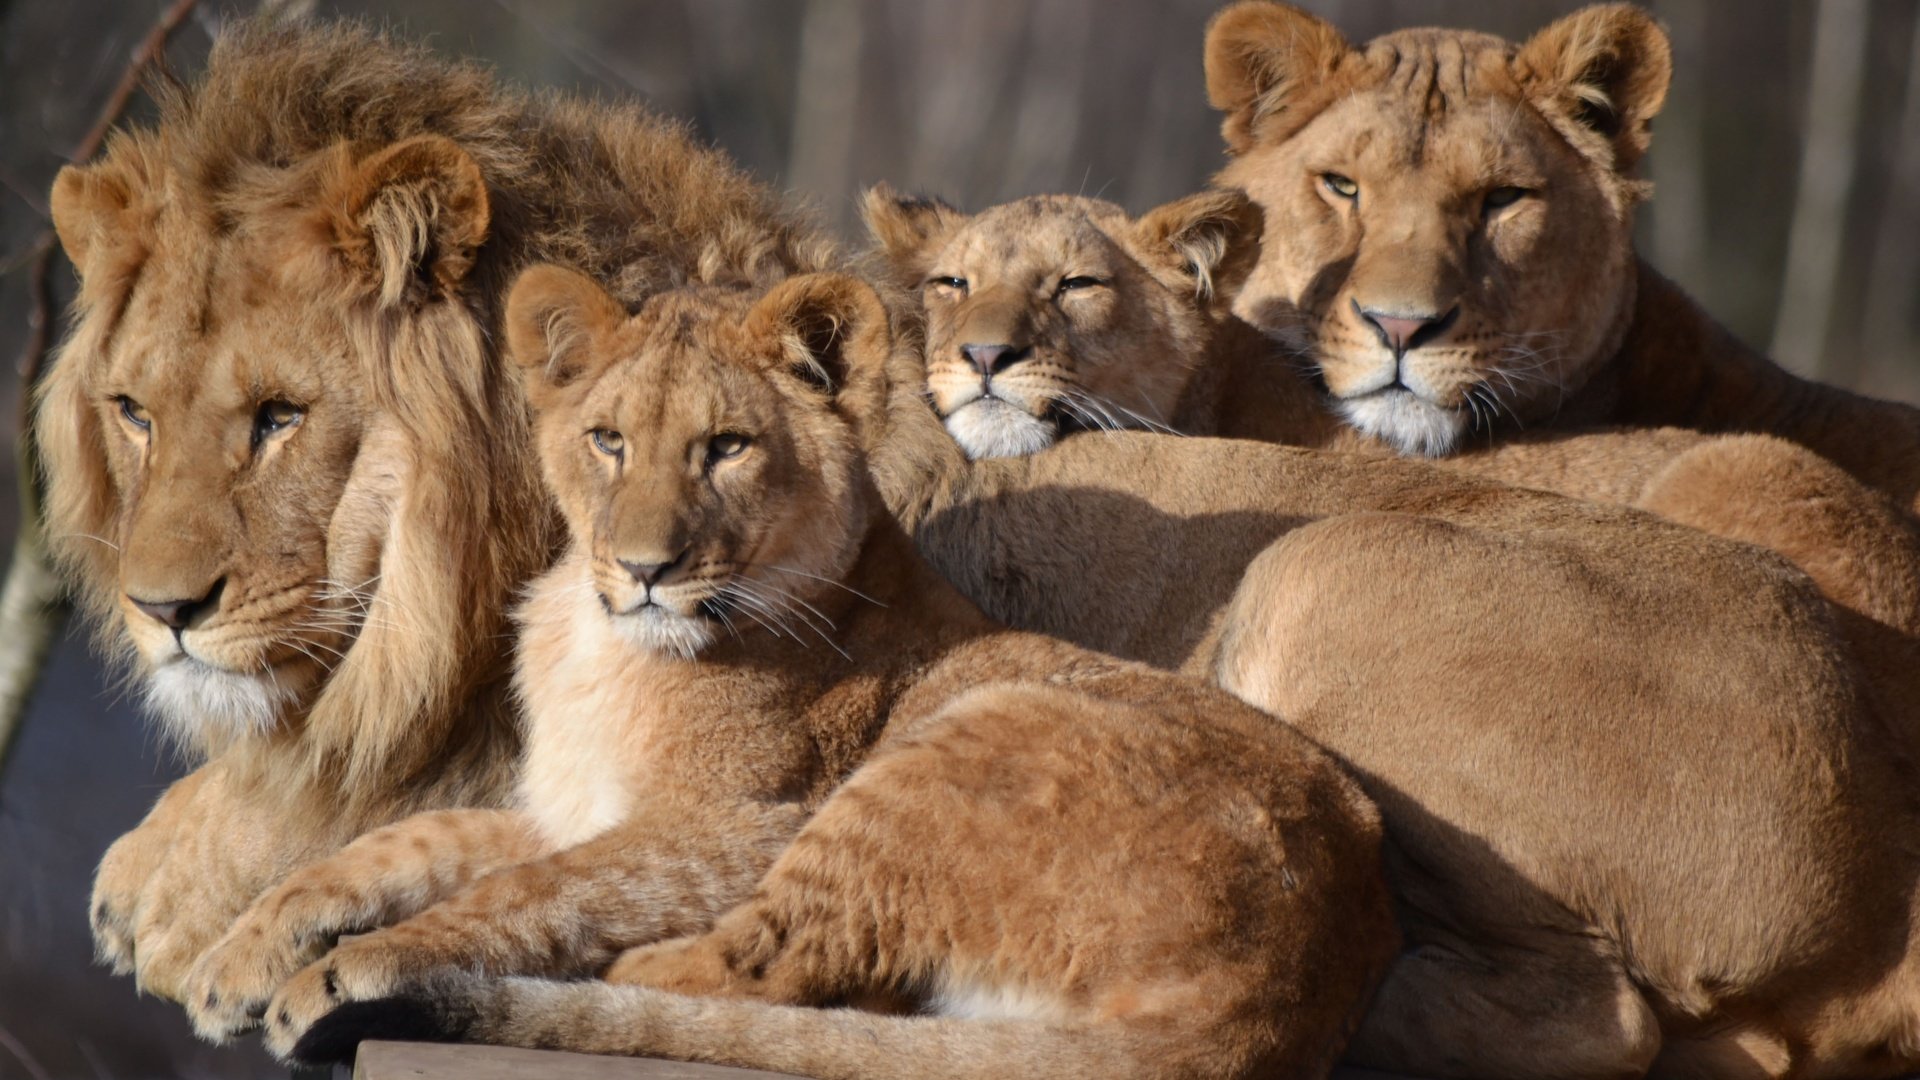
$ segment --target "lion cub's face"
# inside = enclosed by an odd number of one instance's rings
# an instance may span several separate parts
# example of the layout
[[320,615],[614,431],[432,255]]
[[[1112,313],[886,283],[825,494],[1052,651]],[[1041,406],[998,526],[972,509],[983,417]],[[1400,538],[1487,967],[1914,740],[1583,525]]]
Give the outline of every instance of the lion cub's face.
[[934,406],[970,458],[1023,455],[1050,446],[1064,431],[1134,427],[1166,430],[1208,336],[1210,286],[1233,241],[1249,230],[1252,211],[1236,193],[1208,193],[1160,208],[1134,221],[1114,204],[1083,197],[1042,195],[999,206],[970,217],[934,201],[899,198],[883,186],[867,194],[867,221],[903,286],[919,290],[927,312],[927,379]]
[[1468,430],[1543,420],[1618,348],[1632,299],[1631,210],[1644,191],[1628,172],[1645,147],[1647,126],[1665,91],[1668,61],[1665,38],[1646,15],[1621,6],[1571,15],[1520,47],[1486,35],[1434,30],[1396,32],[1355,50],[1319,19],[1283,5],[1247,2],[1221,12],[1208,33],[1209,96],[1227,115],[1225,130],[1234,159],[1219,181],[1245,190],[1265,210],[1269,239],[1233,310],[1316,365],[1337,408],[1353,425],[1410,453],[1445,455]]
[[851,360],[875,320],[884,333],[885,316],[872,289],[849,278],[821,274],[790,280],[757,302],[738,292],[694,288],[655,296],[632,318],[591,279],[560,267],[542,266],[523,273],[509,297],[509,347],[527,375],[544,472],[590,574],[582,589],[634,646],[691,658],[722,635],[759,625],[808,632],[809,603],[849,568],[866,524],[865,463],[855,438],[854,401],[878,401],[873,377]]

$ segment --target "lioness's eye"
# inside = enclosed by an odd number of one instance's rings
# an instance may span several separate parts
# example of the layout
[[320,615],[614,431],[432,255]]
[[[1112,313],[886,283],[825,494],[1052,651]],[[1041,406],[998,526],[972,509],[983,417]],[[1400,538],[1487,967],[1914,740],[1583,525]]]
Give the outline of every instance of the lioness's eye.
[[149,430],[151,425],[151,417],[145,408],[129,397],[122,395],[116,398],[123,418],[128,422],[143,431]]
[[707,458],[709,463],[737,457],[747,449],[752,441],[746,436],[735,433],[722,433],[714,436],[709,440]]
[[1499,209],[1513,204],[1531,193],[1527,189],[1515,186],[1502,186],[1490,190],[1485,196],[1484,205],[1487,210]]
[[929,278],[926,284],[930,286],[944,287],[963,293],[967,292],[969,284],[966,279],[954,276],[939,275]]
[[589,434],[594,447],[602,453],[614,457],[620,456],[624,448],[624,438],[619,432],[604,428],[592,429]]
[[256,441],[295,426],[304,419],[305,409],[284,401],[270,400],[259,406],[254,421],[254,437]]
[[1322,177],[1322,181],[1329,191],[1340,197],[1348,199],[1356,198],[1359,191],[1357,183],[1349,178],[1336,173],[1324,173]]
[[1099,287],[1105,285],[1104,281],[1095,277],[1082,275],[1064,278],[1057,287],[1057,292],[1062,294],[1073,291]]

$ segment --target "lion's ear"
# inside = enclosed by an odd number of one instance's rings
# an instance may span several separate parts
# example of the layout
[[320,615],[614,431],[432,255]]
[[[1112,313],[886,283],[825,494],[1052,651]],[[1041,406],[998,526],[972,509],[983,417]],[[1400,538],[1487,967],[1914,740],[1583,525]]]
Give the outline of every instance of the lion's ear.
[[1257,259],[1263,220],[1261,209],[1239,190],[1224,189],[1201,192],[1151,210],[1141,217],[1134,227],[1142,245],[1149,251],[1172,251],[1194,279],[1196,295],[1204,299],[1217,293],[1230,294],[1237,289]]
[[610,351],[602,345],[609,334],[629,318],[625,308],[595,280],[571,268],[546,263],[522,271],[509,292],[504,319],[508,350],[515,363],[526,373],[529,394],[537,403],[547,395],[598,373],[610,359]]
[[1338,94],[1333,72],[1355,51],[1340,32],[1328,22],[1288,4],[1261,0],[1244,0],[1217,13],[1209,23],[1204,46],[1204,69],[1210,105],[1226,114],[1222,131],[1231,153],[1244,153],[1260,140],[1278,141],[1291,135]]
[[1588,6],[1555,22],[1534,35],[1517,51],[1513,63],[1516,77],[1536,104],[1549,118],[1571,122],[1574,134],[1590,131],[1612,149],[1611,166],[1622,172],[1633,167],[1649,147],[1651,122],[1664,103],[1672,72],[1671,46],[1667,35],[1650,14],[1629,3]]
[[128,231],[134,196],[125,178],[110,165],[80,166],[70,165],[62,168],[56,177],[50,197],[50,209],[57,236],[70,262],[84,275],[89,253],[100,239],[110,239]]
[[392,144],[366,158],[345,163],[326,196],[326,211],[333,247],[377,294],[382,308],[419,303],[430,296],[448,296],[472,267],[491,220],[485,179],[477,163],[451,139],[436,135],[421,135]]
[[885,370],[892,346],[891,326],[885,306],[872,286],[850,275],[818,272],[792,278],[775,287],[756,303],[744,322],[753,340],[768,343],[766,354],[770,367],[782,368],[830,396],[838,409],[858,425],[884,408],[886,385]]
[[932,198],[902,196],[884,182],[869,188],[863,198],[862,212],[868,230],[883,254],[898,284],[908,288],[918,288],[931,267],[931,261],[952,236],[970,220],[968,216],[945,202]]

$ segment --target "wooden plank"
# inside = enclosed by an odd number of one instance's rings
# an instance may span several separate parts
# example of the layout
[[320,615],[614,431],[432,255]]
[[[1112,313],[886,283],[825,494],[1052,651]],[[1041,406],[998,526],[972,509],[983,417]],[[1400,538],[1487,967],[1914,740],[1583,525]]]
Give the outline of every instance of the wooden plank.
[[624,1080],[778,1080],[783,1074],[653,1059],[614,1057],[490,1046],[367,1041],[359,1046],[353,1076],[355,1080]]
[[[544,1080],[775,1080],[786,1075],[743,1069],[650,1059],[614,1057],[488,1046],[367,1041],[360,1046],[353,1075],[354,1080]],[[1382,1073],[1341,1067],[1330,1080],[1405,1080]]]

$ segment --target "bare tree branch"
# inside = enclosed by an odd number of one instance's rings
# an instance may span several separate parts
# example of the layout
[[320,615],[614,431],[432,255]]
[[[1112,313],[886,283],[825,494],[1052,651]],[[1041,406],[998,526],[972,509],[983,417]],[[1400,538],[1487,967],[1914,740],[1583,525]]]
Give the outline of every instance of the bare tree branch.
[[[32,432],[32,390],[44,369],[50,349],[54,316],[50,276],[59,246],[50,228],[37,241],[38,254],[29,275],[29,337],[17,366],[21,382],[19,435],[16,453],[21,520],[4,586],[0,588],[0,763],[2,767],[61,620],[60,587],[47,562],[37,489],[37,458]],[[75,163],[89,160],[99,151],[113,125],[124,114],[147,73],[162,63],[168,38],[191,16],[198,0],[174,0],[132,54],[129,64],[92,126],[70,156]]]

